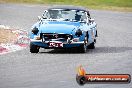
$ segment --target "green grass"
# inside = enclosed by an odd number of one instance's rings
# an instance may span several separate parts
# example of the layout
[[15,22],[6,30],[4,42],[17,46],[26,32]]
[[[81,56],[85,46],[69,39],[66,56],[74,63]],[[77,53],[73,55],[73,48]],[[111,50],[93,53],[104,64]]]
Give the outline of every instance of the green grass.
[[[104,9],[108,10],[106,9],[111,10],[126,11],[132,11],[132,0],[4,0],[4,2],[8,2],[19,3],[32,3],[36,4],[34,3],[41,4],[61,4],[72,5],[76,5],[83,6],[93,9]],[[0,0],[1,1],[3,0]]]

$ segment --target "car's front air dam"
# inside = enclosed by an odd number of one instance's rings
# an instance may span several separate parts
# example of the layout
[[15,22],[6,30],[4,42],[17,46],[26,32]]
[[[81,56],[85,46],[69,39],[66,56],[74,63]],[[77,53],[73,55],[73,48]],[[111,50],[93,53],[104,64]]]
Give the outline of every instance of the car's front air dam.
[[[49,47],[49,41],[42,42],[41,40],[31,40],[31,43],[40,47],[45,48],[49,48],[47,49],[52,48],[50,49],[59,48],[73,48],[78,47],[84,44],[83,40],[82,42],[73,42],[69,44],[67,43],[63,43],[63,47]],[[50,41],[53,42],[57,42],[55,41]]]

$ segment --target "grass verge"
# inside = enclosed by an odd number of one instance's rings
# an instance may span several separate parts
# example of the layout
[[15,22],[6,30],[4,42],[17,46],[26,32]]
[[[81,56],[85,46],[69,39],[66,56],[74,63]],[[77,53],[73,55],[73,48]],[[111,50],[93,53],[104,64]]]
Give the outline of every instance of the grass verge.
[[5,1],[1,0],[0,1],[0,2],[11,3],[25,3],[40,4],[59,4],[74,5],[87,7],[91,9],[98,9],[109,10],[124,11],[128,11],[132,12],[132,0],[3,0]]
[[16,41],[16,36],[17,38],[16,34],[14,34],[11,30],[2,28],[0,28],[0,44],[3,43],[10,43]]

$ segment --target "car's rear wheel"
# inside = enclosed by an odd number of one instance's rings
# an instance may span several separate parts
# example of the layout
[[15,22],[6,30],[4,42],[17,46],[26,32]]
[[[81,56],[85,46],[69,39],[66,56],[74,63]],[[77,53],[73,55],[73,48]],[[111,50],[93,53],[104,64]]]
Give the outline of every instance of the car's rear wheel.
[[98,37],[98,34],[96,29],[96,33],[95,37]]
[[95,43],[94,42],[92,43],[88,46],[88,49],[95,49]]
[[33,53],[38,53],[39,51],[39,47],[38,46],[31,43],[30,44],[30,52]]

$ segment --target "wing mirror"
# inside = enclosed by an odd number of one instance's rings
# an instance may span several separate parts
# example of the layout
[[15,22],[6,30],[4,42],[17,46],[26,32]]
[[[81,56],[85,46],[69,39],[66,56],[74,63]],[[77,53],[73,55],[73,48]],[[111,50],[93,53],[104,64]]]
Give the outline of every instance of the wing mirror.
[[89,19],[90,23],[92,22],[93,24],[94,20],[95,19]]
[[38,21],[42,20],[42,17],[40,16],[38,16]]

